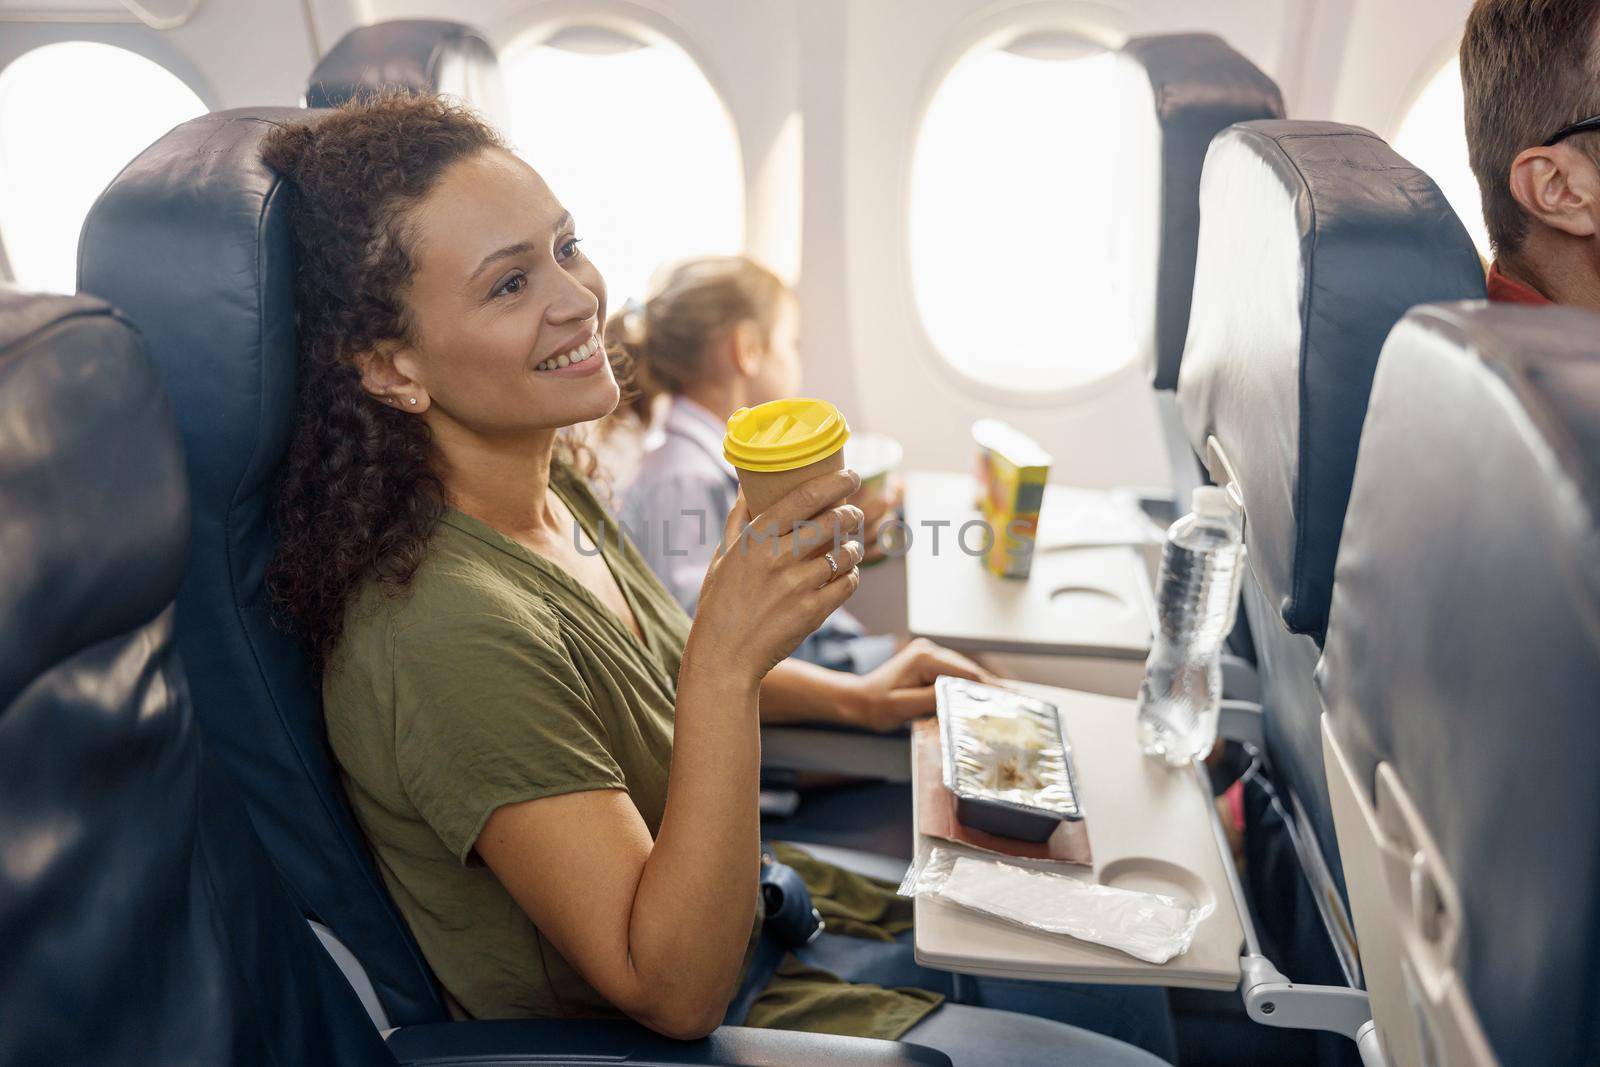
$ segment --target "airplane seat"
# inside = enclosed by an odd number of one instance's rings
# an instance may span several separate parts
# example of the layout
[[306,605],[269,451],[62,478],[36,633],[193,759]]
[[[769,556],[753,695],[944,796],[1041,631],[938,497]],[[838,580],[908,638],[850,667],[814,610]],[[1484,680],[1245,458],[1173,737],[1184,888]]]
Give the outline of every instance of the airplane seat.
[[351,99],[393,88],[450,95],[475,108],[494,127],[504,130],[509,111],[507,94],[495,51],[481,32],[460,22],[406,18],[356,27],[342,37],[319,62],[311,74],[305,98],[308,109],[336,107]]
[[300,642],[275,624],[263,578],[275,548],[271,500],[273,474],[291,439],[295,393],[294,277],[285,190],[259,160],[259,141],[275,122],[305,120],[300,108],[261,108],[212,113],[178,126],[133,160],[102,194],[86,219],[79,248],[79,287],[118,306],[139,328],[164,379],[187,451],[194,517],[189,567],[178,598],[176,635],[186,663],[196,709],[211,746],[238,784],[258,833],[309,918],[325,926],[360,958],[392,1026],[445,1019],[445,1008],[419,949],[381,881],[341,790],[321,720],[320,697]]
[[[441,1021],[448,1017],[431,971],[382,882],[343,793],[322,722],[320,691],[300,641],[276,625],[263,578],[276,546],[272,512],[273,476],[289,445],[294,421],[297,366],[289,189],[259,158],[261,139],[277,123],[307,121],[307,111],[290,108],[248,108],[207,114],[178,126],[138,156],[105,190],[86,218],[79,253],[79,289],[112,301],[143,333],[166,386],[186,448],[194,514],[189,567],[178,596],[176,638],[187,665],[196,711],[211,746],[237,784],[255,828],[307,918],[326,928],[331,950],[351,965],[351,982],[373,987],[373,1020],[382,1026]],[[848,865],[853,853],[842,848],[829,857]],[[871,870],[877,857],[859,856],[859,867]]]
[[1237,122],[1284,117],[1282,96],[1277,83],[1218,36],[1202,33],[1144,36],[1129,40],[1118,54],[1128,102],[1122,125],[1130,153],[1122,168],[1147,187],[1123,215],[1132,230],[1124,246],[1130,258],[1132,314],[1139,354],[1154,388],[1173,477],[1175,518],[1187,510],[1192,490],[1205,480],[1178,413],[1175,394],[1188,326],[1200,222],[1199,187],[1207,150],[1215,135]]
[[1360,984],[1321,756],[1320,705],[1312,684],[1371,377],[1385,336],[1407,309],[1421,302],[1482,296],[1484,278],[1471,240],[1434,182],[1368,131],[1332,122],[1251,121],[1231,127],[1211,142],[1201,184],[1201,221],[1191,316],[1178,382],[1178,400],[1191,446],[1242,509],[1247,557],[1242,603],[1255,641],[1263,691],[1263,730],[1270,783],[1283,802],[1275,806],[1297,863],[1280,864],[1278,880],[1260,881],[1271,862],[1250,862],[1249,872],[1264,933],[1285,958],[1278,962],[1296,982]]
[[1600,710],[1600,316],[1582,310],[1464,303],[1416,308],[1390,334],[1374,382],[1338,561],[1326,647],[1318,672],[1328,779],[1376,1025],[1390,1066],[1592,1065],[1600,1047]]
[[170,406],[138,336],[126,320],[99,299],[0,292],[0,593],[0,824],[0,978],[6,1024],[0,1027],[0,1063],[393,1063],[364,1013],[283,892],[230,783],[201,743],[174,637],[174,604],[188,551],[190,515],[186,473]]

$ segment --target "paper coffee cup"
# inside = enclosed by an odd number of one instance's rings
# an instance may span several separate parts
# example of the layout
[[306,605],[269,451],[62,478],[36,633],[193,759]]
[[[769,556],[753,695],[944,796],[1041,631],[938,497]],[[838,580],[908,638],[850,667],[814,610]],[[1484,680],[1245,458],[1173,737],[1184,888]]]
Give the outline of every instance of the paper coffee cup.
[[850,434],[845,418],[832,403],[810,398],[789,398],[737,410],[728,420],[723,455],[735,467],[752,517],[759,516],[799,484],[824,474],[844,469],[844,445]]
[[[861,476],[861,486],[855,501],[866,511],[883,501],[891,491],[891,478],[903,460],[903,448],[897,440],[889,435],[869,432],[852,433],[844,449],[846,465]],[[863,568],[883,562],[890,555],[902,555],[906,546],[903,525],[890,522],[879,528],[877,546],[884,554],[862,561]]]
[[896,439],[885,434],[863,432],[853,434],[844,449],[846,465],[857,472],[861,478],[860,496],[865,503],[888,494],[890,477],[903,460],[903,448]]

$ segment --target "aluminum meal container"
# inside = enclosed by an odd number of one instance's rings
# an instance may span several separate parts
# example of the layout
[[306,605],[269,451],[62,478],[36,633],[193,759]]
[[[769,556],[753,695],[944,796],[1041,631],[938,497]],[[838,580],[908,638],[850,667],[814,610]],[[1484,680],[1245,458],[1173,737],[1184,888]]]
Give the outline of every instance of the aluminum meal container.
[[936,680],[937,711],[943,740],[944,782],[956,798],[956,819],[969,828],[1029,842],[1045,842],[1063,820],[1081,820],[1068,743],[1055,705],[1028,695],[943,675]]

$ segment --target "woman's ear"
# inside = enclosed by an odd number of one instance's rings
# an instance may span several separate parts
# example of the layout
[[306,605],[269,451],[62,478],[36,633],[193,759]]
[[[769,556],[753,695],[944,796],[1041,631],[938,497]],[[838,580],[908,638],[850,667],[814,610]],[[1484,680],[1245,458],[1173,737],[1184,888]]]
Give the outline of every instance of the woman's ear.
[[751,320],[745,320],[738,323],[730,335],[733,362],[739,373],[745,377],[755,377],[760,371],[767,347],[758,323]]
[[408,373],[413,363],[405,346],[389,343],[383,343],[357,356],[353,363],[358,368],[363,389],[377,401],[391,407],[413,413],[425,411],[431,403],[426,389]]
[[1529,148],[1520,153],[1513,162],[1508,180],[1512,195],[1527,213],[1543,225],[1580,238],[1594,236],[1600,221],[1600,173],[1588,156],[1570,145],[1560,144],[1554,146]]

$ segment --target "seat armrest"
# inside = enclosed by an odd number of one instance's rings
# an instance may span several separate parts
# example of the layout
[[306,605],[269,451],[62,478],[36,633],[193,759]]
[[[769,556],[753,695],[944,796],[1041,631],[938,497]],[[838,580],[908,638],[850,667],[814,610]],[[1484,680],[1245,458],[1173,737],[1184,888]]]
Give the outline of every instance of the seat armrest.
[[[850,872],[899,884],[904,879],[909,865],[906,860],[856,849],[800,840],[794,842],[795,846],[821,861]],[[776,836],[778,840],[783,840],[781,828]]]
[[1259,676],[1255,666],[1238,656],[1224,652],[1220,658],[1222,681],[1222,690],[1224,699],[1238,700],[1261,703],[1261,688]]
[[1225,699],[1220,704],[1219,712],[1218,733],[1221,738],[1251,745],[1259,751],[1265,749],[1262,720],[1262,705],[1251,701]]
[[910,781],[909,729],[901,729],[885,733],[836,724],[795,724],[762,728],[762,766],[770,770],[814,771],[887,781]]
[[907,1043],[799,1032],[723,1026],[708,1037],[697,1041],[675,1041],[631,1022],[591,1020],[490,1020],[419,1025],[393,1031],[387,1045],[400,1063],[414,1067],[452,1067],[483,1064],[511,1067],[521,1064],[569,1064],[577,1060],[635,1065],[711,1065],[737,1067],[817,1067],[845,1063],[867,1067],[951,1067],[951,1060],[939,1051]]

